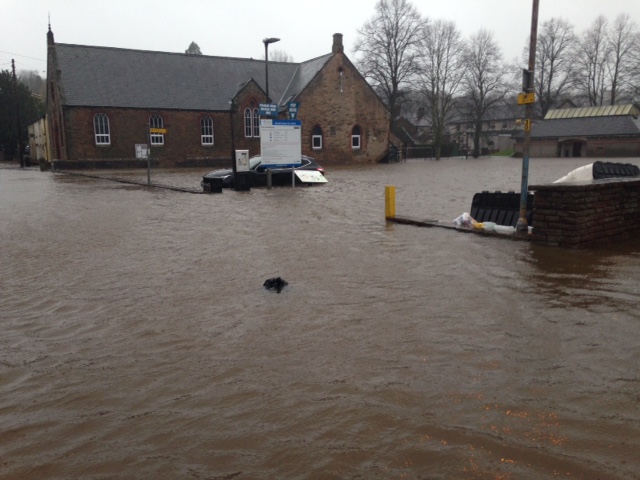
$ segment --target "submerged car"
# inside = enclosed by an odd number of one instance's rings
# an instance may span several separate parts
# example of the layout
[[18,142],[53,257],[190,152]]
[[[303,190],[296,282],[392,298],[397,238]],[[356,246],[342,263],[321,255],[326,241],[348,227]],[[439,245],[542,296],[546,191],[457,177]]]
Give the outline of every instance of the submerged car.
[[[303,155],[301,155],[301,165],[293,167],[267,167],[262,165],[262,156],[255,156],[249,159],[249,169],[250,187],[267,186],[267,173],[270,168],[272,179],[272,186],[283,185],[292,185],[292,170],[296,172],[319,172],[324,178],[324,170],[313,158]],[[221,178],[223,188],[234,188],[234,173],[232,169],[213,170],[202,177],[201,187],[212,186],[215,182],[218,186]],[[302,184],[317,183],[317,180],[313,182],[309,182],[301,180],[298,175],[295,175],[295,185]]]

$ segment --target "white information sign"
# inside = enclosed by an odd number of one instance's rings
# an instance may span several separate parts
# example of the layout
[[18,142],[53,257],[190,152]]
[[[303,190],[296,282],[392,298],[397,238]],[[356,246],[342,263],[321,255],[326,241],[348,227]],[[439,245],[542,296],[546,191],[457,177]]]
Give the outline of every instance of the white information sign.
[[149,157],[149,148],[147,144],[135,144],[136,158],[139,159],[148,159]]
[[321,172],[312,170],[295,170],[295,173],[302,183],[327,183],[328,181],[324,175]]
[[262,119],[260,129],[262,166],[268,166],[272,167],[279,166],[296,166],[301,164],[301,157],[302,153],[301,148],[301,121],[297,120],[280,120]]

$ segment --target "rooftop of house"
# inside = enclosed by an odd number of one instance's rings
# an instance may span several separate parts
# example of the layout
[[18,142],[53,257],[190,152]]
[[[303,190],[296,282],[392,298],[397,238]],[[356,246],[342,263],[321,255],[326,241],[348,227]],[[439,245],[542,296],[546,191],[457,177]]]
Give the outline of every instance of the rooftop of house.
[[640,121],[638,117],[638,108],[634,105],[617,105],[615,106],[579,108],[555,110],[550,110],[546,116],[544,121],[535,123],[532,128],[532,138],[581,137],[610,136],[640,136]]
[[569,108],[549,110],[545,116],[544,120],[575,118],[597,117],[620,116],[626,116],[630,115],[638,117],[639,107],[633,104],[628,104],[626,105],[596,106],[592,107]]
[[[55,55],[64,105],[133,108],[155,108],[189,110],[226,111],[231,110],[231,101],[243,87],[253,80],[265,92],[265,60],[184,54],[105,47],[50,43]],[[301,63],[268,62],[269,95],[274,103],[282,105],[295,98],[313,79],[329,60],[335,52],[341,52],[342,35],[335,34],[333,52]]]

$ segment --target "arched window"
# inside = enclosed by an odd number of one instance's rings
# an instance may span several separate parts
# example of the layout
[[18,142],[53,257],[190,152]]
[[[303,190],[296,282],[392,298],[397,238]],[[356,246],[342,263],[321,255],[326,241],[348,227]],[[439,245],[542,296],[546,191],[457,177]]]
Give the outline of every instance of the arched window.
[[251,106],[246,108],[244,112],[245,137],[260,137],[260,116],[258,108],[253,108],[255,102],[251,102]]
[[[149,120],[149,125],[150,129],[163,129],[164,125],[162,117],[159,115],[152,115]],[[158,146],[164,145],[164,133],[150,133],[150,137],[151,145]]]
[[201,119],[201,144],[204,146],[210,146],[214,145],[214,135],[213,122],[212,118],[207,116]]
[[312,149],[315,150],[321,150],[323,147],[323,137],[322,130],[319,125],[314,126],[314,127],[312,131]]
[[103,113],[98,114],[94,115],[94,129],[95,141],[96,145],[110,145],[110,137],[109,120],[107,115]]
[[361,148],[361,131],[360,127],[356,125],[357,126],[354,126],[352,130],[351,143],[352,149],[356,150]]

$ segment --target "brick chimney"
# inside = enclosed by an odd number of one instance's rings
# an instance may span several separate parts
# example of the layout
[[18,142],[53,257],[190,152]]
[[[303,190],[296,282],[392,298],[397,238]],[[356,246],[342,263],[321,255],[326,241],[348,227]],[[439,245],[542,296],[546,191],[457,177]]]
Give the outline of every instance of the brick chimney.
[[343,36],[341,33],[335,33],[333,36],[333,41],[332,52],[333,54],[340,53],[344,53],[343,40],[342,42]]

